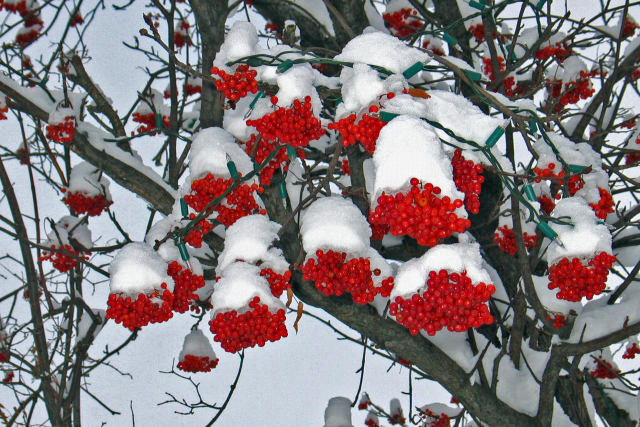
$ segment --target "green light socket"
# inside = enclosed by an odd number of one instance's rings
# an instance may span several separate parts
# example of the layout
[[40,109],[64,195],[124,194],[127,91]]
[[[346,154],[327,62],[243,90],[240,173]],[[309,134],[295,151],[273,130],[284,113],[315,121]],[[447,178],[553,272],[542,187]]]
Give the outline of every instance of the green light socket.
[[505,132],[505,130],[501,127],[497,127],[491,134],[488,138],[485,143],[486,146],[490,148],[496,145],[496,144]]
[[541,221],[537,226],[545,236],[552,240],[556,239],[558,236],[556,232],[545,222]]
[[423,64],[420,62],[416,62],[402,73],[405,78],[409,79],[419,72],[423,69]]
[[188,207],[186,202],[184,198],[181,198],[180,201],[181,213],[183,217],[187,217],[188,215]]
[[189,259],[189,254],[184,243],[185,242],[179,242],[177,246],[182,260],[184,261],[188,261]]
[[227,167],[230,174],[233,179],[235,180],[239,179],[239,175],[236,166],[233,161],[229,160],[227,163]]
[[379,114],[379,119],[384,122],[389,122],[394,118],[398,116],[398,114],[382,111]]
[[524,191],[526,196],[529,201],[537,201],[537,200],[534,189],[533,188],[531,184],[528,184],[524,186]]

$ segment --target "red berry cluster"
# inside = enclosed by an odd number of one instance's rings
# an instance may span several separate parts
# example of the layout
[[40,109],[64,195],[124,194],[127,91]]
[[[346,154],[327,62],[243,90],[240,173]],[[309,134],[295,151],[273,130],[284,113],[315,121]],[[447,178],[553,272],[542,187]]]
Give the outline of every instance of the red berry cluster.
[[599,191],[600,199],[598,203],[592,204],[590,202],[589,206],[595,211],[597,217],[601,219],[606,219],[608,214],[614,212],[614,202],[612,196],[608,190],[599,187],[598,189]]
[[477,164],[470,160],[466,160],[462,155],[461,149],[456,149],[452,160],[453,174],[453,178],[457,189],[465,194],[464,205],[467,211],[475,214],[479,213],[480,203],[478,195],[481,193],[481,187],[485,177],[482,176],[483,166],[479,163]]
[[89,259],[88,253],[80,253],[74,250],[71,245],[67,244],[63,246],[50,245],[51,249],[65,250],[66,253],[60,252],[55,252],[43,251],[43,255],[38,259],[41,261],[49,260],[52,264],[54,268],[63,273],[68,271],[78,265],[78,260],[67,255],[68,253],[81,258],[85,260]]
[[365,418],[365,426],[370,427],[380,427],[379,423],[377,422],[375,418],[371,417],[368,416],[366,420]]
[[360,410],[366,410],[371,403],[372,403],[367,393],[363,393],[360,400],[359,399],[358,408]]
[[422,21],[416,17],[417,11],[411,8],[403,8],[392,13],[383,13],[383,19],[386,27],[390,29],[392,33],[399,38],[404,38],[409,36],[420,30],[422,27]]
[[371,239],[374,240],[379,240],[383,239],[384,235],[388,233],[390,231],[390,227],[389,224],[374,224],[370,222],[371,220],[369,219],[369,223],[372,233]]
[[556,288],[561,289],[556,296],[559,299],[575,302],[579,302],[583,296],[590,300],[595,295],[599,295],[605,288],[609,269],[615,261],[616,257],[605,252],[600,252],[589,261],[586,267],[579,258],[574,257],[571,261],[565,257],[555,264],[549,267],[549,281],[548,288],[552,290]]
[[[358,140],[366,150],[371,154],[375,151],[376,141],[382,128],[387,124],[374,116],[364,113],[356,125],[357,116],[353,114],[338,121],[328,125],[328,129],[336,130],[342,135],[342,145],[346,147],[355,144]],[[369,112],[374,114],[378,112],[378,106],[369,106]]]
[[6,120],[7,118],[7,117],[5,113],[7,113],[9,109],[7,105],[2,105],[2,103],[0,100],[0,120]]
[[174,261],[169,264],[167,274],[173,278],[174,282],[173,300],[172,309],[179,313],[183,313],[188,310],[193,301],[197,301],[199,298],[195,291],[196,291],[205,285],[203,276],[197,275],[188,269],[183,269],[181,265],[178,262]]
[[[310,96],[306,96],[303,103],[297,99],[293,102],[293,107],[289,108],[280,107],[275,111],[264,116],[256,120],[247,120],[246,124],[256,128],[263,140],[272,141],[279,140],[280,143],[289,145],[295,148],[307,146],[311,140],[319,139],[326,131],[322,128],[320,120],[313,116],[312,104]],[[277,105],[277,98],[272,96],[271,102]]]
[[596,71],[590,72],[580,71],[580,77],[575,81],[571,81],[563,85],[563,81],[550,81],[550,93],[552,97],[556,99],[556,103],[554,107],[555,112],[559,111],[567,105],[576,103],[581,99],[587,99],[595,93],[595,89],[591,85],[589,78],[598,75]]
[[451,421],[448,415],[442,412],[440,415],[435,415],[433,411],[432,411],[427,408],[423,409],[418,409],[422,422],[424,422],[423,427],[449,427]]
[[392,413],[388,418],[388,422],[392,425],[397,425],[395,424],[404,425],[406,421],[406,419],[401,411],[398,412]]
[[[498,229],[494,235],[494,242],[498,244],[499,249],[513,256],[517,253],[517,246],[513,229],[506,225],[498,228]],[[528,250],[535,246],[537,242],[537,235],[531,235],[525,232],[523,236],[526,249]]]
[[256,296],[249,304],[250,310],[240,315],[234,310],[217,314],[209,323],[211,331],[214,335],[214,341],[221,343],[222,348],[228,352],[234,353],[244,348],[253,347],[257,345],[261,347],[268,341],[274,342],[288,335],[285,323],[285,309],[280,309],[275,313],[271,313],[268,306],[260,303],[260,298]]
[[[209,233],[213,228],[212,223],[205,218],[203,218],[194,225],[184,237],[184,242],[196,248],[201,248],[203,240],[203,235]],[[193,213],[188,216],[193,220],[197,216]]]
[[187,83],[185,88],[185,92],[186,96],[189,96],[197,94],[202,92],[202,88],[201,85],[193,84],[194,85]]
[[[100,194],[92,197],[79,192],[68,192],[62,200],[75,215],[82,215],[86,213],[90,216],[98,216],[113,203],[111,200],[107,200],[104,195]],[[61,191],[66,192],[66,188]]]
[[[231,225],[239,218],[258,212],[262,214],[267,213],[260,209],[254,198],[253,193],[259,189],[257,184],[251,185],[241,185],[226,195],[226,202],[228,206],[219,204],[210,210],[218,212],[217,221],[227,226]],[[186,203],[198,212],[202,211],[212,200],[222,195],[233,182],[233,179],[214,178],[213,174],[209,173],[204,178],[196,180],[192,183],[191,188],[194,193],[184,197]]]
[[72,141],[74,133],[75,122],[75,118],[72,116],[67,116],[63,122],[55,124],[50,124],[46,126],[46,134],[47,138],[59,143],[64,143]]
[[389,312],[399,323],[408,328],[411,334],[416,335],[420,329],[425,330],[428,335],[433,335],[446,326],[449,331],[463,332],[472,327],[476,328],[486,324],[491,324],[494,320],[486,303],[495,291],[495,287],[491,284],[480,283],[476,285],[472,284],[471,279],[467,277],[466,272],[460,273],[451,273],[446,270],[430,271],[426,283],[426,288],[422,294],[416,293],[406,300],[399,296],[389,305]]
[[217,90],[223,93],[225,98],[235,102],[244,97],[249,93],[257,93],[258,89],[258,83],[255,78],[257,75],[257,70],[250,70],[248,65],[244,64],[238,66],[234,74],[228,74],[223,70],[216,67],[211,68],[211,72],[213,75],[217,75],[223,80],[216,80],[215,85]]
[[430,47],[430,40],[424,40],[422,44],[422,48],[436,55],[442,56],[446,55],[444,54],[446,53],[436,46]]
[[638,345],[638,343],[634,342],[626,348],[626,350],[623,356],[621,357],[624,359],[634,359],[636,354],[640,354],[640,348]]
[[371,271],[369,259],[363,257],[346,260],[347,254],[343,252],[317,250],[314,258],[310,258],[302,267],[304,280],[314,281],[317,289],[326,296],[333,295],[342,295],[345,291],[351,294],[354,302],[360,304],[367,304],[374,300],[375,295],[380,294],[384,297],[388,297],[393,287],[393,277],[388,277],[382,281],[382,286],[375,288],[371,274],[378,276],[382,273],[377,269]]
[[[516,85],[514,76],[508,76],[503,79],[504,94],[511,97],[518,93],[524,88]],[[495,75],[492,63],[491,58],[482,58],[483,64],[483,73],[489,77],[490,81],[495,81]],[[505,61],[503,57],[499,56],[497,58],[499,66],[500,72],[504,72],[506,68]]]
[[350,168],[349,164],[348,159],[342,159],[340,166],[340,168],[343,174],[346,175],[350,175]]
[[613,368],[612,364],[600,358],[596,358],[595,360],[596,368],[589,373],[595,378],[598,379],[615,379],[621,370]]
[[[267,140],[261,139],[258,141],[254,133],[249,140],[245,144],[245,152],[254,158],[257,163],[260,164],[276,149],[276,140]],[[288,161],[288,156],[286,147],[281,147],[272,159],[260,172],[260,183],[267,186],[271,184],[271,180],[276,170],[279,169],[282,164],[286,164]],[[305,155],[304,151],[300,149],[296,149],[296,155],[302,159],[304,159]],[[257,148],[254,147],[257,143]],[[287,166],[285,166],[286,171]]]
[[464,232],[471,224],[470,220],[458,217],[453,211],[463,205],[463,201],[459,199],[452,200],[447,196],[440,198],[441,189],[429,183],[423,185],[418,179],[412,178],[410,182],[411,188],[406,194],[398,193],[394,196],[384,193],[377,199],[378,205],[369,215],[369,221],[372,226],[388,225],[391,233],[396,236],[407,235],[417,240],[418,244],[425,246],[435,246],[439,239],[443,239],[455,232]]
[[174,300],[174,295],[170,291],[166,289],[166,283],[161,284],[162,291],[154,291],[147,295],[141,292],[134,300],[129,296],[114,293],[110,294],[107,303],[108,307],[106,314],[106,319],[114,319],[116,323],[122,323],[123,326],[131,330],[145,326],[150,323],[159,323],[169,320],[173,315],[172,307]]
[[10,371],[5,373],[5,376],[2,381],[4,383],[9,383],[13,380],[14,376],[15,375],[13,371]]
[[190,26],[187,20],[181,20],[178,26],[174,32],[174,44],[177,48],[181,48],[186,45],[192,46],[192,42],[190,38],[188,33]]
[[213,360],[206,356],[202,357],[188,354],[177,364],[178,369],[182,370],[182,371],[195,373],[200,372],[209,372],[213,369],[218,365],[219,359],[217,358]]
[[550,215],[552,211],[553,211],[555,207],[555,203],[552,198],[546,195],[542,195],[537,198],[538,202],[540,203],[540,207],[543,212],[547,215]]
[[561,63],[567,58],[571,55],[571,50],[567,49],[566,45],[559,43],[555,43],[554,45],[550,45],[538,50],[535,54],[535,59],[545,60],[553,56],[557,61]]
[[[640,162],[640,152],[636,153],[630,153],[625,156],[625,163],[628,165],[634,164]],[[636,139],[635,144],[640,145],[640,137]],[[635,146],[637,147],[634,149],[640,150],[640,146]]]
[[[561,194],[558,193],[565,180],[566,173],[563,169],[558,173],[554,172],[556,164],[551,161],[545,168],[535,167],[533,172],[537,175],[534,181],[539,182],[543,179],[551,180],[555,187],[552,187],[552,195],[557,199],[561,199]],[[567,189],[570,196],[574,195],[585,185],[584,181],[580,175],[571,175],[567,182]]]
[[[556,314],[554,315],[553,324],[554,329],[558,329],[565,326],[566,322],[566,317],[562,314]],[[547,315],[546,319],[547,321],[551,321],[551,317]]]
[[626,18],[623,24],[621,35],[621,38],[624,39],[633,36],[638,25],[637,23],[633,21],[628,18]]
[[70,23],[70,26],[73,27],[80,25],[84,23],[84,20],[82,16],[78,11],[73,17]]
[[268,282],[270,286],[271,292],[275,297],[280,297],[285,290],[292,287],[290,283],[292,273],[291,271],[287,271],[283,274],[276,273],[270,268],[264,268],[260,270],[260,275],[265,277]]
[[8,350],[2,350],[4,351],[0,351],[0,363],[4,363],[8,361],[10,357],[10,354]]
[[[141,114],[135,111],[132,115],[132,121],[142,124],[137,128],[135,132],[132,132],[132,137],[135,133],[139,134],[149,132],[150,135],[156,135],[160,132],[157,129],[157,123],[156,116],[152,113],[145,114]],[[161,119],[163,128],[170,128],[170,118],[163,115]]]

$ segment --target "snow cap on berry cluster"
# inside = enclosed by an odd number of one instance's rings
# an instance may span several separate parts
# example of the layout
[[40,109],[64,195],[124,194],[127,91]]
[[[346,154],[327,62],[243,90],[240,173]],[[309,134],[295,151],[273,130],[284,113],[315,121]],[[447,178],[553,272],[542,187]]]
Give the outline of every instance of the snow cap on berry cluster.
[[418,49],[407,46],[408,45],[396,37],[377,31],[363,33],[349,41],[340,54],[335,57],[335,60],[355,63],[359,62],[382,67],[394,73],[400,74],[417,62],[425,64],[430,61],[430,56],[426,53]]
[[565,257],[590,258],[601,252],[612,253],[612,239],[606,225],[601,224],[593,211],[586,201],[579,197],[571,197],[560,200],[552,213],[552,217],[557,219],[563,223],[549,222],[551,227],[558,235],[564,247],[552,242],[545,257],[550,265]]
[[183,361],[186,355],[190,355],[198,357],[208,357],[211,361],[217,359],[216,355],[209,341],[200,329],[195,329],[185,336],[183,347],[179,355],[179,361]]
[[[410,181],[414,177],[426,184],[429,183],[441,189],[440,197],[447,196],[453,200],[457,199],[464,200],[464,194],[457,189],[453,180],[452,164],[443,149],[442,144],[432,126],[417,118],[408,116],[398,116],[382,128],[376,144],[376,149],[373,156],[375,167],[375,174],[374,191],[372,195],[372,209],[383,191],[389,193],[402,192],[408,190]],[[466,210],[461,206],[454,211],[459,218],[467,218]]]
[[[250,158],[236,142],[233,136],[222,128],[216,127],[211,127],[202,130],[194,137],[189,154],[189,160],[190,180],[200,179],[208,173],[228,180],[231,176],[227,166],[228,161],[227,156],[234,162],[238,172],[244,177],[254,169]],[[190,188],[190,186],[182,185],[186,188]]]
[[70,239],[73,239],[85,248],[90,249],[93,245],[91,237],[91,232],[86,223],[81,223],[81,218],[70,216],[63,216],[53,227],[52,231],[47,234],[47,239],[42,245],[53,246],[70,245]]
[[273,247],[273,243],[278,239],[277,233],[281,226],[273,221],[268,220],[266,216],[257,214],[243,217],[239,219],[226,230],[224,248],[218,258],[218,271],[223,271],[226,267],[239,260],[253,264],[261,260],[262,266],[273,269],[277,273],[281,274],[288,270],[288,264],[279,248]]
[[[158,241],[164,240],[168,233],[184,227],[188,221],[182,220],[177,215],[172,214],[155,223],[149,230],[145,238],[145,243],[153,248]],[[157,249],[156,253],[166,262],[176,261],[184,267],[182,268],[188,268],[186,262],[182,260],[179,250],[173,239],[167,238]],[[196,257],[192,256],[189,261],[190,269],[193,274],[203,276],[203,271],[202,266]],[[206,251],[206,248],[197,248],[189,247],[189,254],[194,255]]]
[[168,116],[170,112],[169,107],[164,104],[164,97],[162,93],[155,89],[150,88],[148,93],[144,93],[142,96],[143,99],[139,102],[135,112],[142,116],[152,114],[159,114]]
[[[594,171],[601,170],[602,161],[599,155],[586,143],[575,143],[562,135],[552,132],[548,132],[547,134],[551,143],[556,148],[559,155],[567,164],[587,167],[591,166]],[[544,169],[548,167],[550,163],[554,163],[553,173],[558,174],[562,169],[562,165],[551,146],[541,136],[533,146],[539,156],[537,163],[538,167]]]
[[318,94],[314,86],[315,78],[315,74],[313,68],[308,64],[304,63],[294,65],[283,73],[277,74],[276,81],[279,89],[276,95],[278,100],[277,105],[286,108],[291,106],[296,99],[303,101],[306,96],[310,96],[312,108],[314,116],[318,117],[322,108],[322,103]]
[[87,196],[91,196],[104,195],[107,202],[112,200],[109,190],[109,180],[107,179],[105,174],[101,174],[99,170],[93,165],[87,162],[82,162],[73,167],[70,174],[68,192],[81,193]]
[[249,304],[255,296],[260,297],[260,303],[267,305],[272,313],[280,309],[284,309],[284,304],[271,293],[270,287],[265,277],[260,275],[260,267],[243,262],[235,262],[228,266],[219,274],[220,278],[214,287],[214,291],[210,301],[213,307],[212,318],[214,318],[218,313],[236,310],[240,315],[249,309]]
[[258,42],[258,38],[256,29],[252,23],[244,21],[236,21],[228,32],[222,45],[214,60],[213,65],[228,72],[233,71],[226,64],[244,57],[252,55],[255,53]]
[[369,66],[362,63],[354,63],[353,68],[347,67],[343,67],[340,75],[342,103],[338,105],[336,112],[336,120],[353,113],[358,113],[365,108],[376,101],[377,98],[384,93],[386,89],[384,81],[379,77],[379,73]]
[[368,247],[371,234],[371,230],[365,218],[357,207],[348,199],[337,196],[332,196],[315,200],[304,212],[301,219],[301,231],[304,249],[310,256],[314,256],[317,249],[329,249],[354,254],[362,253]]
[[[532,47],[539,38],[539,36],[547,28],[545,27],[538,28],[538,26],[526,29],[520,32],[517,43],[514,47],[514,55],[519,58],[523,57],[527,52],[528,49]],[[562,42],[566,38],[566,34],[563,32],[553,32],[549,38],[541,42],[538,48],[540,50],[549,47],[553,47]]]
[[434,271],[446,270],[450,272],[460,273],[465,272],[474,284],[480,282],[491,283],[490,275],[482,266],[482,259],[479,245],[474,243],[458,243],[454,244],[440,244],[430,249],[421,257],[410,260],[401,265],[395,278],[395,286],[390,297],[392,301],[398,296],[405,298],[419,291],[425,287],[429,272]]
[[47,120],[50,125],[56,125],[61,124],[65,122],[66,117],[75,117],[75,113],[73,109],[69,107],[60,107],[51,111]]
[[325,422],[324,427],[352,427],[351,412],[351,401],[345,397],[333,397],[328,402],[327,408],[325,410],[324,416]]
[[162,283],[166,283],[168,291],[173,291],[174,285],[174,281],[167,273],[167,264],[158,253],[154,251],[152,247],[142,242],[134,242],[126,245],[118,252],[111,263],[109,268],[110,278],[110,289],[111,293],[122,293],[135,298],[139,293],[151,293],[149,292],[160,290]]
[[580,73],[583,72],[588,72],[587,66],[577,55],[572,55],[567,58],[560,64],[555,63],[547,69],[546,77],[552,80],[560,81],[564,84],[568,84],[576,81],[581,78]]

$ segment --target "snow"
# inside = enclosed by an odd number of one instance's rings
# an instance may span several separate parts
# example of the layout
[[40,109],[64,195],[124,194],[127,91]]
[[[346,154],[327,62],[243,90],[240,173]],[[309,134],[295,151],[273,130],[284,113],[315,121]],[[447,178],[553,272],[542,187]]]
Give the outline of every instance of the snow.
[[381,15],[375,7],[370,1],[364,1],[364,11],[370,26],[370,28],[373,28],[378,31],[385,33],[389,32],[385,25],[384,26],[384,21]]
[[332,196],[315,200],[302,214],[300,229],[304,248],[308,255],[314,256],[317,249],[330,249],[355,254],[362,252],[369,247],[369,240],[372,232],[366,220],[358,208],[348,199],[337,196]]
[[[452,166],[433,127],[418,118],[407,116],[398,116],[389,122],[381,131],[376,144],[376,149],[373,156],[375,167],[375,179],[372,197],[373,206],[382,192],[393,193],[408,190],[410,179],[415,177],[424,183],[429,183],[441,189],[440,197],[449,196],[452,200],[459,199],[464,199],[464,194],[456,189],[452,176]],[[466,211],[462,208],[458,208],[454,211],[458,217],[466,218]]]
[[168,116],[170,114],[170,110],[168,106],[164,104],[164,97],[162,93],[155,89],[151,88],[149,90],[140,96],[141,99],[136,109],[136,113],[139,113],[140,115],[159,114]]
[[68,116],[75,117],[74,109],[67,107],[61,107],[51,111],[48,118],[48,124],[55,125],[63,123]]
[[148,293],[160,290],[162,282],[166,284],[169,291],[173,291],[174,285],[173,279],[167,273],[167,264],[153,248],[145,243],[141,242],[134,242],[126,245],[118,252],[109,266],[110,280],[110,287],[111,293],[122,293],[134,298],[140,293]]
[[271,313],[284,308],[284,304],[272,295],[269,285],[266,279],[260,275],[260,268],[256,266],[243,262],[234,262],[223,270],[216,272],[220,278],[214,287],[214,291],[210,301],[213,307],[212,314],[213,319],[218,313],[234,310],[241,314],[247,311],[249,302],[256,296],[260,298],[260,303],[269,306]]
[[264,267],[270,268],[281,275],[288,269],[288,265],[280,249],[272,246],[278,238],[277,233],[280,229],[280,225],[267,219],[264,215],[250,215],[239,219],[226,230],[224,250],[219,254],[217,270],[221,271],[238,260],[253,264],[261,261]]
[[47,240],[42,244],[46,246],[56,245],[54,246],[69,245],[70,243],[70,239],[77,241],[83,248],[90,249],[93,245],[91,235],[91,233],[86,224],[80,218],[71,216],[64,216],[52,227],[53,229],[47,235]]
[[539,276],[531,275],[537,295],[542,305],[548,310],[558,314],[562,314],[566,317],[572,310],[578,314],[582,309],[582,305],[581,301],[573,302],[557,298],[556,295],[557,291],[548,289],[549,281],[548,276]]
[[425,405],[420,408],[423,411],[430,410],[434,415],[438,416],[442,414],[445,414],[451,418],[459,415],[463,408],[458,407],[454,407],[438,402]]
[[611,245],[612,239],[607,227],[600,223],[594,212],[584,199],[577,197],[571,197],[560,200],[552,213],[552,217],[571,224],[564,224],[553,222],[549,222],[550,227],[556,232],[564,247],[552,242],[547,250],[546,257],[547,262],[551,265],[566,257],[570,259],[574,257],[581,258],[590,258],[601,252],[612,253]]
[[[87,314],[86,309],[81,312],[80,318],[77,325],[76,342],[80,342],[86,337],[89,332],[89,330],[94,323],[92,316],[88,312]],[[93,315],[99,319],[98,324],[97,324],[93,333],[94,339],[102,329],[106,318],[106,311],[101,309],[90,308]]]
[[426,53],[414,48],[408,46],[396,37],[380,32],[376,31],[362,34],[349,41],[340,54],[335,56],[334,60],[355,63],[359,62],[382,67],[394,73],[400,74],[417,62],[422,62],[424,65],[430,61],[430,56]]
[[297,98],[301,103],[308,94],[311,98],[311,103],[313,107],[314,116],[318,117],[322,108],[322,104],[318,94],[313,85],[315,80],[315,74],[313,69],[310,64],[304,63],[302,64],[296,64],[284,72],[277,75],[276,80],[279,89],[275,96],[279,99],[277,105],[281,107],[290,107]]
[[[439,331],[434,335],[430,336],[424,331],[420,331],[420,334],[435,345],[449,357],[453,360],[467,373],[471,372],[475,366],[479,355],[474,355],[469,343],[467,334],[448,331],[446,328]],[[478,346],[483,346],[486,341],[481,335],[475,334],[476,339]],[[392,293],[392,299],[394,298]]]
[[311,17],[316,20],[319,25],[323,26],[330,35],[334,36],[335,34],[332,21],[329,13],[324,3],[325,2],[314,0],[293,0],[292,2],[299,6]]
[[351,414],[351,401],[345,397],[334,397],[329,400],[324,416],[325,422],[324,427],[352,427]]
[[[188,251],[191,256],[188,264],[182,260],[179,249],[173,239],[168,238],[159,246],[156,252],[161,256],[164,261],[169,262],[176,261],[185,268],[189,268],[194,274],[199,275],[203,274],[202,266],[195,256],[205,256],[207,250],[205,245],[201,248],[194,248],[188,245]],[[158,221],[150,228],[145,237],[145,243],[152,247],[155,246],[156,241],[160,241],[166,237],[169,232],[184,228],[188,222],[187,220],[182,220],[178,215],[172,214]]]
[[256,51],[258,40],[257,32],[252,23],[244,21],[236,21],[226,35],[225,40],[221,46],[219,51],[214,60],[213,66],[223,69],[228,72],[232,72],[230,68],[226,66],[227,62],[231,62],[247,56],[253,55]]
[[385,84],[379,77],[377,72],[366,64],[356,63],[352,68],[344,67],[340,75],[340,81],[342,85],[341,93],[343,102],[338,107],[336,114],[336,119],[346,116],[350,113],[356,113],[372,104],[381,95],[385,92]]
[[69,180],[68,192],[81,193],[87,196],[91,196],[104,195],[107,201],[111,201],[112,199],[109,190],[109,182],[103,174],[94,166],[87,162],[81,162],[72,168]]
[[475,243],[457,243],[455,244],[440,244],[428,250],[422,257],[412,259],[401,265],[395,278],[395,286],[390,297],[392,301],[398,296],[405,298],[425,288],[429,271],[447,270],[451,272],[461,273],[466,271],[467,275],[475,285],[481,282],[489,285],[491,281],[489,274],[482,266],[482,258],[480,254],[480,246]]
[[211,361],[217,359],[215,352],[208,339],[200,329],[196,328],[190,331],[185,337],[183,346],[178,358],[180,362],[183,361],[186,355],[190,355],[198,357],[208,357]]

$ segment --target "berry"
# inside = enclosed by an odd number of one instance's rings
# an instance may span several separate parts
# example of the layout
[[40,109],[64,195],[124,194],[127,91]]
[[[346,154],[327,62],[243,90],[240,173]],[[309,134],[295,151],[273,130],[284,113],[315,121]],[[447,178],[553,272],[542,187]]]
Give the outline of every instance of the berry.
[[[505,225],[506,226],[499,227],[494,235],[494,242],[498,244],[501,250],[513,256],[517,253],[517,248],[514,231],[509,226]],[[526,249],[528,250],[535,246],[537,242],[537,235],[531,235],[525,232],[523,236]]]
[[635,343],[630,343],[630,344],[626,349],[625,354],[621,357],[624,359],[634,359],[636,354],[640,354],[640,347],[639,347],[637,342],[633,342]]
[[211,331],[214,335],[214,341],[221,343],[222,348],[228,352],[234,353],[242,349],[257,346],[262,347],[268,341],[274,342],[288,335],[285,323],[285,312],[283,308],[272,313],[267,305],[260,304],[260,298],[256,296],[249,304],[249,310],[241,314],[234,310],[218,313],[209,323]]
[[[136,133],[139,134],[144,133],[148,133],[153,136],[158,134],[160,130],[157,130],[157,122],[156,117],[153,113],[143,114],[136,112],[132,113],[132,119],[133,121],[141,124],[132,135]],[[165,129],[170,127],[170,117],[162,115],[161,118],[162,125]]]
[[111,200],[107,200],[104,195],[100,194],[93,196],[89,196],[79,192],[68,192],[62,200],[75,215],[82,215],[86,213],[90,216],[98,216],[113,203]]
[[219,359],[217,358],[213,360],[206,356],[202,357],[187,354],[177,365],[178,369],[187,372],[191,372],[195,373],[200,372],[209,372],[213,369],[218,365]]
[[69,256],[68,254],[74,255],[88,261],[90,252],[84,253],[80,253],[73,249],[71,245],[65,243],[64,248],[61,244],[60,246],[52,245],[51,249],[63,250],[66,252],[55,252],[43,251],[43,255],[39,259],[39,261],[43,261],[48,260],[52,262],[54,268],[63,273],[68,271],[78,265],[78,260]]
[[417,11],[411,8],[403,8],[392,13],[384,13],[383,18],[385,26],[398,38],[405,38],[413,34],[422,28],[422,21],[416,17]]
[[244,97],[249,93],[257,93],[258,89],[258,83],[255,79],[257,72],[256,70],[250,70],[248,65],[242,64],[236,68],[235,74],[229,74],[222,70],[216,67],[211,68],[211,74],[219,76],[221,80],[216,80],[215,85],[217,90],[223,93],[224,97],[231,101],[235,102]]
[[[153,291],[148,295],[144,293],[140,293],[133,299],[127,295],[110,293],[107,303],[108,307],[106,314],[106,319],[114,319],[116,323],[122,323],[123,326],[131,330],[145,326],[150,323],[159,323],[169,320],[173,315],[172,308],[174,297],[173,293],[166,289]],[[166,288],[166,284],[162,283],[162,288]]]
[[565,83],[559,80],[549,81],[550,86],[549,90],[551,97],[556,99],[556,102],[554,106],[554,111],[557,112],[561,111],[566,105],[577,103],[580,99],[587,99],[595,93],[595,90],[592,86],[589,78],[598,75],[597,71],[588,72],[580,71],[580,74],[576,81],[570,81]]
[[66,116],[63,122],[54,124],[50,124],[46,126],[46,136],[47,138],[59,143],[64,143],[72,141],[74,132],[75,122],[75,118],[72,116]]
[[[387,124],[373,116],[364,113],[356,125],[355,122],[358,117],[354,114],[351,115],[328,125],[328,129],[332,130],[336,130],[342,135],[342,145],[345,147],[352,145],[359,141],[366,150],[372,155],[375,150],[375,145],[381,129]],[[375,109],[377,112],[377,107],[373,106],[369,109]]]
[[614,202],[610,192],[602,188],[598,188],[600,196],[600,200],[595,204],[589,204],[595,212],[597,217],[601,219],[606,219],[608,214],[614,212]]
[[445,327],[450,331],[463,332],[472,327],[476,328],[486,324],[491,324],[494,320],[486,303],[495,291],[495,287],[491,284],[479,283],[475,286],[465,272],[459,273],[452,273],[445,270],[430,271],[422,293],[418,292],[406,298],[399,296],[389,305],[389,312],[399,323],[408,328],[411,334],[416,335],[422,329],[432,336],[438,331]]
[[439,239],[443,239],[455,232],[463,232],[472,224],[467,218],[459,218],[453,211],[462,206],[464,202],[460,199],[452,200],[447,196],[439,197],[441,189],[429,183],[425,184],[419,183],[411,186],[411,188],[406,194],[400,193],[389,195],[384,192],[377,199],[378,204],[374,211],[370,212],[369,219],[375,238],[388,229],[394,236],[407,235],[416,239],[421,246],[435,246]]
[[537,199],[540,204],[541,209],[546,215],[550,215],[553,210],[555,207],[555,203],[550,197],[546,195],[542,195],[537,198]]
[[450,420],[449,416],[442,412],[440,415],[435,415],[435,413],[427,408],[418,409],[420,417],[422,422],[424,422],[423,427],[450,427]]
[[[195,224],[184,237],[184,242],[196,248],[201,248],[203,240],[203,235],[207,234],[213,229],[213,225],[205,217]],[[189,217],[193,220],[197,216],[192,213]]]
[[[262,164],[267,157],[275,150],[277,141],[261,139],[258,142],[255,134],[253,134],[249,140],[245,142],[245,152],[254,158],[254,159],[258,164]],[[281,147],[268,164],[259,171],[260,183],[266,186],[271,185],[271,180],[276,170],[282,166],[287,164],[289,160],[286,147]],[[302,159],[304,159],[305,155],[304,151],[300,149],[296,149],[296,155]],[[257,149],[255,147],[257,143]]]
[[377,294],[388,297],[393,287],[393,278],[389,277],[382,281],[381,286],[376,287],[373,282],[369,259],[363,258],[352,258],[347,261],[347,254],[342,252],[316,250],[315,258],[309,258],[302,268],[304,280],[314,281],[317,289],[326,296],[333,295],[342,295],[345,291],[351,294],[354,302],[360,304],[366,304],[372,301]]
[[554,45],[550,45],[538,50],[535,55],[535,59],[545,60],[551,57],[555,57],[557,61],[561,63],[567,58],[571,55],[571,50],[567,49],[566,44],[556,43]]
[[596,366],[593,371],[590,371],[590,373],[594,378],[599,379],[615,379],[621,370],[613,368],[612,364],[600,358],[596,358],[594,362],[595,362]]
[[265,277],[269,283],[272,294],[276,297],[280,297],[285,290],[291,288],[290,279],[291,281],[291,271],[287,271],[282,274],[275,273],[271,268],[265,268],[260,271],[260,275]]
[[205,285],[203,276],[197,275],[188,269],[183,269],[181,265],[178,262],[174,261],[169,264],[167,274],[172,277],[174,281],[173,300],[172,309],[179,313],[183,313],[187,311],[191,305],[195,306],[195,301],[198,301],[199,297],[194,293],[199,289]]
[[587,265],[578,258],[574,257],[571,261],[566,257],[549,267],[549,281],[548,288],[552,290],[556,288],[560,289],[556,296],[558,299],[576,302],[580,301],[584,297],[590,300],[595,295],[599,295],[605,288],[609,269],[615,261],[616,257],[605,252],[601,252],[588,261]]
[[478,214],[480,207],[480,203],[478,195],[481,193],[481,187],[485,177],[482,176],[483,168],[481,164],[477,164],[470,160],[466,160],[462,155],[461,150],[456,149],[452,160],[453,174],[453,178],[457,189],[465,194],[464,205],[467,211],[471,213]]

